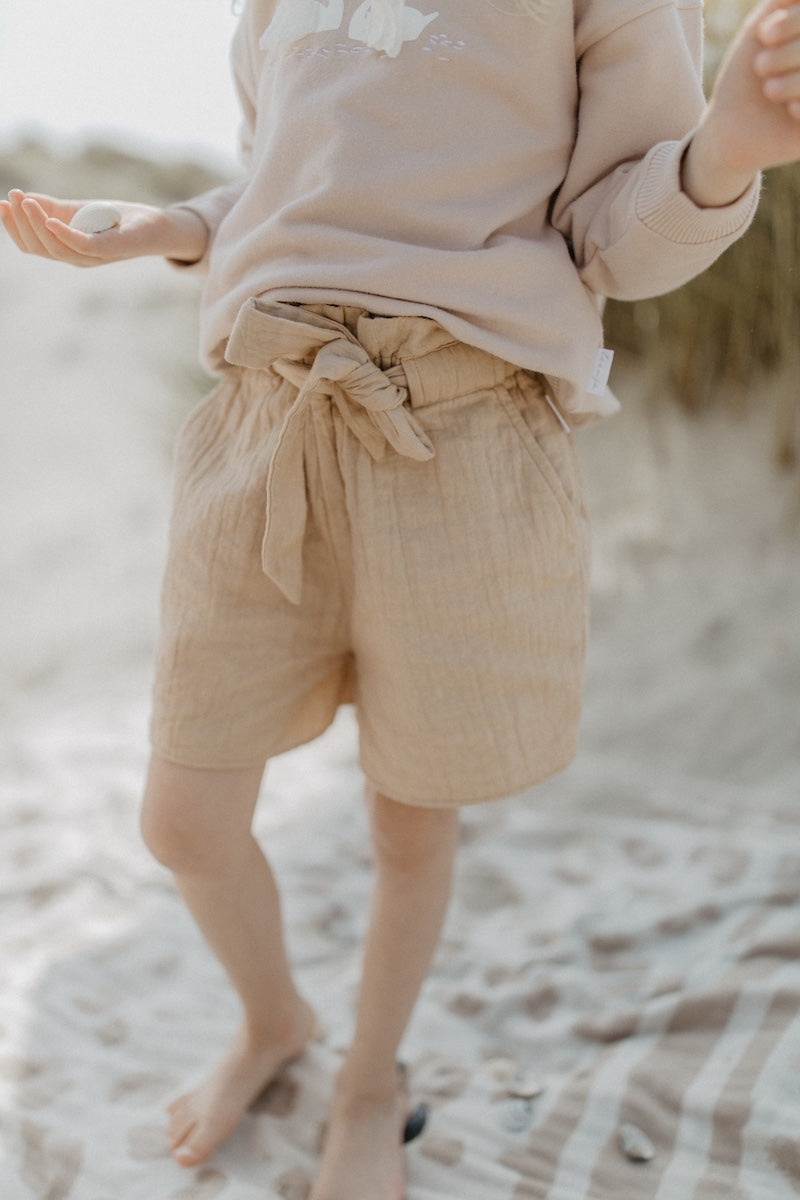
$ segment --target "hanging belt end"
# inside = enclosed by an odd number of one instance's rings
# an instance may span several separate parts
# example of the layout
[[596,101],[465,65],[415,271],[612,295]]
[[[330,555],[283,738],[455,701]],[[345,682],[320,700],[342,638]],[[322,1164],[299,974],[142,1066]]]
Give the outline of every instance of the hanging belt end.
[[282,556],[281,560],[273,561],[274,557],[270,552],[271,548],[265,543],[262,547],[262,571],[275,585],[283,594],[289,602],[296,606],[300,604],[302,597],[302,560]]

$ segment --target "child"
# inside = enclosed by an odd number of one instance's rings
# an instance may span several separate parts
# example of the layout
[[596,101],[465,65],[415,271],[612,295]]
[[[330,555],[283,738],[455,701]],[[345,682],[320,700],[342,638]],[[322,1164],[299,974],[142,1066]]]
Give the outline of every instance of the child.
[[701,0],[385,0],[250,0],[234,39],[232,61],[243,110],[248,174],[242,181],[167,210],[121,203],[121,227],[92,236],[68,227],[79,204],[13,191],[0,214],[19,249],[83,267],[153,253],[207,272],[202,323],[205,360],[222,378],[181,435],[153,720],[154,750],[143,813],[144,837],[166,865],[242,1001],[243,1027],[209,1081],[171,1106],[170,1129],[175,1158],[187,1167],[207,1159],[282,1065],[302,1053],[316,1026],[286,962],[276,885],[250,827],[266,758],[318,735],[346,699],[356,702],[377,872],[353,1042],[338,1079],[313,1200],[397,1200],[404,1192],[401,1136],[407,1109],[396,1054],[437,942],[449,892],[460,806],[517,793],[568,765],[576,743],[585,637],[588,565],[586,523],[570,427],[616,407],[605,387],[599,297],[635,298],[672,289],[702,270],[748,227],[756,203],[759,169],[800,158],[800,5],[766,0],[740,30],[706,107],[700,85]]

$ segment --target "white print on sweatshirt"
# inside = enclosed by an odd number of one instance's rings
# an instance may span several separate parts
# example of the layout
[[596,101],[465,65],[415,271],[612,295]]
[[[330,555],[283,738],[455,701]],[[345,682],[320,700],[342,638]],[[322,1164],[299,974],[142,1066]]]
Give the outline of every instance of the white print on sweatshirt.
[[[438,17],[438,11],[427,15],[406,4],[406,0],[364,0],[353,15],[348,28],[348,37],[372,49],[385,52],[389,57],[396,57],[406,41],[417,40],[428,25]],[[319,0],[281,0],[270,24],[260,40],[259,47],[264,50],[283,44],[291,44],[314,33],[340,29],[344,19],[344,0],[329,0],[326,6]]]

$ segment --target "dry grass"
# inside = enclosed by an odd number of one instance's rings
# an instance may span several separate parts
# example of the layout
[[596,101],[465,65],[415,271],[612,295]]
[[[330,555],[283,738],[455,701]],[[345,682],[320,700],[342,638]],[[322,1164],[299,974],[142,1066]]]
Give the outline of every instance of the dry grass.
[[218,185],[224,180],[215,169],[190,159],[182,160],[164,158],[158,161],[103,142],[91,142],[74,150],[53,148],[34,138],[24,138],[0,158],[0,196],[13,187],[67,197],[81,198],[102,195],[123,196],[155,204],[174,203]]
[[[609,303],[606,318],[607,340],[644,369],[648,393],[671,395],[691,411],[700,411],[715,403],[742,408],[754,394],[774,405],[776,417],[776,458],[785,466],[797,461],[800,444],[800,348],[797,341],[800,328],[800,241],[800,163],[767,173],[760,207],[750,231],[701,276],[679,290],[659,298],[629,304]],[[752,6],[737,0],[707,0],[708,61],[712,73],[742,13]]]

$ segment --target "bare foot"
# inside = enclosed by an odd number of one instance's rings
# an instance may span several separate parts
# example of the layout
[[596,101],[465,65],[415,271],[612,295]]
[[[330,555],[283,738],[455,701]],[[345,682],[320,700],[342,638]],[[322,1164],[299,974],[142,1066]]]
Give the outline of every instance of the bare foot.
[[313,1036],[316,1026],[315,1014],[308,1004],[301,1000],[294,1025],[286,1037],[264,1041],[253,1040],[245,1027],[241,1030],[227,1054],[212,1075],[195,1090],[180,1097],[168,1106],[170,1149],[180,1166],[192,1167],[206,1160],[220,1144],[230,1136],[249,1107],[285,1065],[300,1055]]
[[395,1079],[392,1087],[385,1092],[347,1094],[341,1088],[337,1089],[326,1137],[320,1169],[308,1200],[405,1200],[405,1162],[402,1144],[403,1130],[407,1114],[407,1097],[403,1088],[399,1090]]

